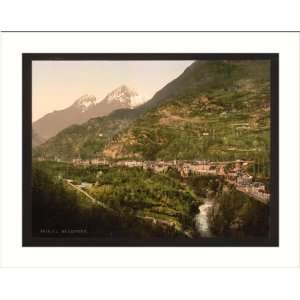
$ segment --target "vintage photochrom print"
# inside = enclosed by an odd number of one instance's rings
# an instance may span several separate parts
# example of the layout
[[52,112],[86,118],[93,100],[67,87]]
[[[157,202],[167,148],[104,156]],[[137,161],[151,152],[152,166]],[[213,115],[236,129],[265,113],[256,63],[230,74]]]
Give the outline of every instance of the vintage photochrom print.
[[279,54],[221,54],[23,54],[23,246],[278,246],[278,66]]

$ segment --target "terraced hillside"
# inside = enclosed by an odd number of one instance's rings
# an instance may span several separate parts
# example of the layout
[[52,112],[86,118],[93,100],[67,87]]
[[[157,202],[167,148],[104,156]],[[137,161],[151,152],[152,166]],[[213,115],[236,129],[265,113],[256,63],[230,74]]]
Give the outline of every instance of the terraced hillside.
[[[223,71],[224,81],[219,81],[220,74],[218,73],[216,83],[209,82],[205,85],[198,87],[194,84],[194,89],[189,89],[185,95],[180,92],[164,101],[159,107],[153,109],[137,120],[124,132],[118,135],[113,142],[106,146],[103,153],[107,157],[119,159],[123,158],[158,159],[203,159],[216,160],[243,159],[268,160],[270,143],[270,88],[267,63],[256,63],[259,68],[258,75],[250,72],[246,73],[244,69],[254,63],[236,64],[222,61],[220,69]],[[230,67],[230,74],[225,70]],[[212,68],[217,67],[213,63]]]
[[128,113],[131,110],[122,109],[124,110],[117,110],[108,116],[92,119],[82,125],[74,125],[63,130],[55,136],[39,147],[36,147],[33,151],[33,156],[37,158],[41,156],[50,159],[58,158],[67,161],[79,157],[85,159],[98,156],[101,151],[107,143],[111,142],[111,139],[120,131],[125,128],[130,124],[131,120]]
[[270,144],[270,62],[266,60],[256,61],[220,61],[197,61],[184,71],[183,74],[156,93],[152,99],[143,105],[132,110],[119,110],[106,117],[93,119],[84,124],[68,128],[36,149],[34,155],[49,158],[57,157],[65,160],[69,160],[76,157],[87,158],[102,156],[114,159],[192,159],[224,160],[231,159],[254,159],[258,161],[267,162],[269,158]]

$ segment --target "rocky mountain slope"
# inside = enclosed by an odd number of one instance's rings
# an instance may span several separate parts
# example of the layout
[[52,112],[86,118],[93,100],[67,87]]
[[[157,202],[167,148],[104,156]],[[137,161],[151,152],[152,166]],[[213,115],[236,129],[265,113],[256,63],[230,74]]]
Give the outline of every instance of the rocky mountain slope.
[[88,158],[102,156],[113,159],[205,159],[214,160],[243,159],[268,160],[270,147],[270,62],[266,60],[247,61],[234,60],[230,61],[216,60],[214,61],[197,61],[185,70],[181,75],[155,94],[151,100],[134,109],[119,110],[106,117],[93,119],[81,125],[71,127],[61,132],[55,137],[51,139],[36,151],[35,155],[50,158],[57,156],[63,159],[71,159],[78,156]]
[[32,147],[34,147],[38,146],[46,141],[42,138],[33,130],[32,133]]
[[93,95],[84,95],[78,99],[68,108],[50,113],[33,123],[33,129],[42,139],[47,140],[55,135],[62,130],[72,125],[81,124],[92,118],[108,115],[110,113],[115,110],[125,108],[132,108],[142,103],[145,100],[133,90],[124,85],[122,85],[111,92],[103,99],[98,99]]
[[178,78],[156,94],[154,98],[147,105],[149,109],[142,117],[137,119],[129,128],[118,135],[113,142],[107,145],[103,151],[104,156],[115,159],[144,159],[148,160],[163,159],[169,160],[174,159],[201,159],[214,160],[253,159],[267,162],[269,156],[270,144],[270,84],[269,75],[270,67],[268,62],[262,61],[211,61],[207,62],[195,63]]

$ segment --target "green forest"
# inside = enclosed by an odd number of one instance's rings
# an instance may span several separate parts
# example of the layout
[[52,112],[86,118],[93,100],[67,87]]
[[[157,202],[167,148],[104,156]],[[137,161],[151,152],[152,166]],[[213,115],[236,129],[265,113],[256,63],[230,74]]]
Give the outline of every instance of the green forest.
[[[195,229],[195,219],[199,212],[199,206],[209,200],[215,203],[208,215],[210,230],[214,236],[229,239],[242,239],[256,237],[267,237],[269,230],[269,206],[261,203],[253,198],[253,194],[239,192],[235,186],[224,180],[224,176],[191,174],[185,177],[181,175],[177,169],[170,167],[164,172],[156,172],[137,167],[131,168],[116,166],[116,162],[133,160],[138,162],[161,161],[199,161],[222,162],[229,161],[225,171],[234,170],[234,162],[238,160],[251,161],[244,169],[236,172],[243,173],[264,187],[264,192],[270,192],[270,60],[208,60],[194,62],[178,77],[156,92],[150,100],[132,109],[118,109],[106,116],[93,118],[82,124],[70,126],[33,149],[33,225],[35,234],[39,236],[41,228],[72,228],[83,227],[87,229],[85,236],[108,238],[125,238],[150,239],[154,238],[189,239],[201,238],[201,234]],[[86,166],[73,164],[74,159],[90,161],[95,158],[115,162],[109,166],[90,165]]]
[[[33,227],[35,235],[41,235],[40,228],[49,228],[59,230],[66,228],[84,228],[89,232],[82,235],[89,237],[114,238],[123,238],[128,237],[140,239],[170,238],[174,239],[179,238],[192,239],[200,237],[194,227],[194,217],[198,212],[198,208],[208,197],[215,199],[217,204],[210,216],[211,228],[214,233],[225,238],[252,236],[264,237],[268,230],[268,207],[236,191],[222,180],[215,176],[191,176],[183,179],[175,170],[170,169],[167,173],[158,174],[138,168],[114,168],[94,166],[87,167],[75,166],[65,163],[45,161],[43,162],[34,162],[33,169]],[[67,179],[75,185],[85,182],[93,183],[90,187],[84,189],[97,201],[105,204],[109,209],[104,208],[91,200],[68,184]],[[240,227],[232,229],[232,222],[240,222]]]
[[72,234],[70,238],[78,237],[110,239],[123,239],[127,238],[136,239],[186,238],[183,234],[172,227],[156,224],[155,226],[150,222],[134,216],[134,215],[121,210],[107,210],[98,205],[87,200],[84,196],[70,188],[57,176],[53,176],[42,167],[35,164],[33,168],[32,207],[32,223],[33,237],[44,236],[43,230],[46,229],[51,233],[46,235],[56,237],[62,236],[66,238],[64,231],[70,229],[79,231],[79,233]]

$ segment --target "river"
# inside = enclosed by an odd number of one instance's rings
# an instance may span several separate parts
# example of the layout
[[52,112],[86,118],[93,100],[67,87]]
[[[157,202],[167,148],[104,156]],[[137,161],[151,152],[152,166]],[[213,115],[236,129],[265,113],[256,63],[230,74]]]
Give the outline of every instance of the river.
[[211,209],[214,203],[213,204],[213,200],[209,200],[207,199],[203,204],[199,206],[199,212],[195,217],[195,225],[198,232],[200,233],[201,237],[211,237],[213,236],[211,232],[209,227],[208,214],[209,210]]

